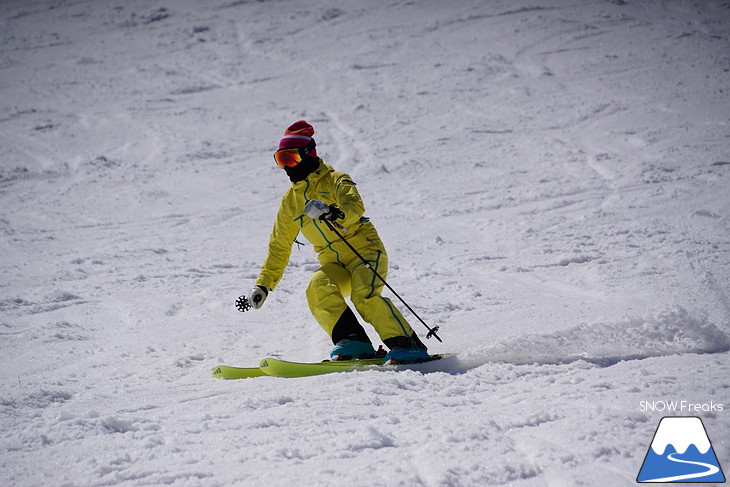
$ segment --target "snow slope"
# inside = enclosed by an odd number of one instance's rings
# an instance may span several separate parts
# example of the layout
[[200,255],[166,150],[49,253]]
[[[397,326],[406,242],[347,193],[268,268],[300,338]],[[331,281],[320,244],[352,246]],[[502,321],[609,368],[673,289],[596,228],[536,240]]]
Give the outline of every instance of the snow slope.
[[[701,415],[721,465],[730,465],[730,59],[730,6],[727,1],[591,0],[434,1],[216,0],[205,1],[7,0],[0,4],[0,364],[0,477],[11,486],[251,485],[556,486],[632,486],[660,419],[668,415]],[[231,304],[257,276],[280,195],[289,183],[270,157],[285,127],[303,117],[315,126],[319,155],[354,178],[392,259],[388,282],[432,325],[440,325],[444,344],[429,341],[432,352],[463,351],[433,372],[367,372],[298,379],[214,380],[209,373],[215,364],[254,365],[265,355],[319,361],[331,346],[308,312],[303,290],[317,264],[310,246],[295,251],[283,282],[260,311],[241,314]],[[680,401],[700,406],[674,412],[646,409],[645,403]]]

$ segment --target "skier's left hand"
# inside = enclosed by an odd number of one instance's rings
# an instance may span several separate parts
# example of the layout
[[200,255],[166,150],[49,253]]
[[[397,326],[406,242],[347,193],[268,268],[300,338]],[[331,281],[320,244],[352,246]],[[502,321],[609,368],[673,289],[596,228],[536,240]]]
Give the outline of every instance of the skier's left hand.
[[344,218],[345,216],[343,211],[335,205],[330,205],[318,200],[309,200],[304,208],[304,213],[312,219],[327,220],[332,221]]
[[335,205],[330,205],[328,208],[328,212],[324,213],[323,215],[318,218],[321,220],[327,220],[334,221],[338,219],[344,219],[345,215],[341,209]]

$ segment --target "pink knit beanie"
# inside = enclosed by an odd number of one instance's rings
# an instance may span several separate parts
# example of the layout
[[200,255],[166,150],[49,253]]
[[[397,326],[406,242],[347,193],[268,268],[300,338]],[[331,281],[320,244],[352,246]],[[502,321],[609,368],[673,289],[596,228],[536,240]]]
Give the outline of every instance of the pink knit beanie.
[[[307,122],[303,120],[300,120],[291,125],[285,132],[279,143],[278,149],[299,148],[305,148],[313,142],[314,128]],[[314,148],[308,153],[312,157],[317,158],[316,148]]]

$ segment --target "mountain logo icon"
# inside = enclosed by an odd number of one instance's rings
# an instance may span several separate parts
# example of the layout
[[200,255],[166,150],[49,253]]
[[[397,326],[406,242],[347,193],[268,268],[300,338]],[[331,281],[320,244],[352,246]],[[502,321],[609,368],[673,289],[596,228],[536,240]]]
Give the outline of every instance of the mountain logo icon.
[[637,478],[637,482],[644,483],[686,482],[691,483],[722,483],[726,480],[702,421],[699,417],[664,417],[660,421]]

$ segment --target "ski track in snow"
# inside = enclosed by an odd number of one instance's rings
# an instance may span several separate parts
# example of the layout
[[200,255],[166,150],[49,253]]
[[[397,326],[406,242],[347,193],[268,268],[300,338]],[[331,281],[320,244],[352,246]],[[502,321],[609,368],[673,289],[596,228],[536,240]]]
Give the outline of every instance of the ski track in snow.
[[[0,368],[0,477],[10,486],[255,485],[553,486],[632,485],[662,412],[640,410],[641,401],[730,402],[730,192],[729,130],[730,10],[726,2],[591,1],[323,2],[220,0],[206,2],[79,1],[2,2],[0,13]],[[319,361],[331,346],[308,312],[303,290],[318,263],[309,245],[294,251],[284,280],[260,311],[239,314],[232,305],[256,278],[280,196],[289,184],[270,156],[286,125],[303,117],[315,126],[319,155],[354,178],[391,257],[388,281],[431,325],[439,325],[444,344],[430,343],[432,352],[463,352],[412,372],[369,371],[299,379],[214,380],[209,372],[215,364],[254,365],[264,356]],[[703,417],[721,465],[730,457],[728,411],[683,412]]]

